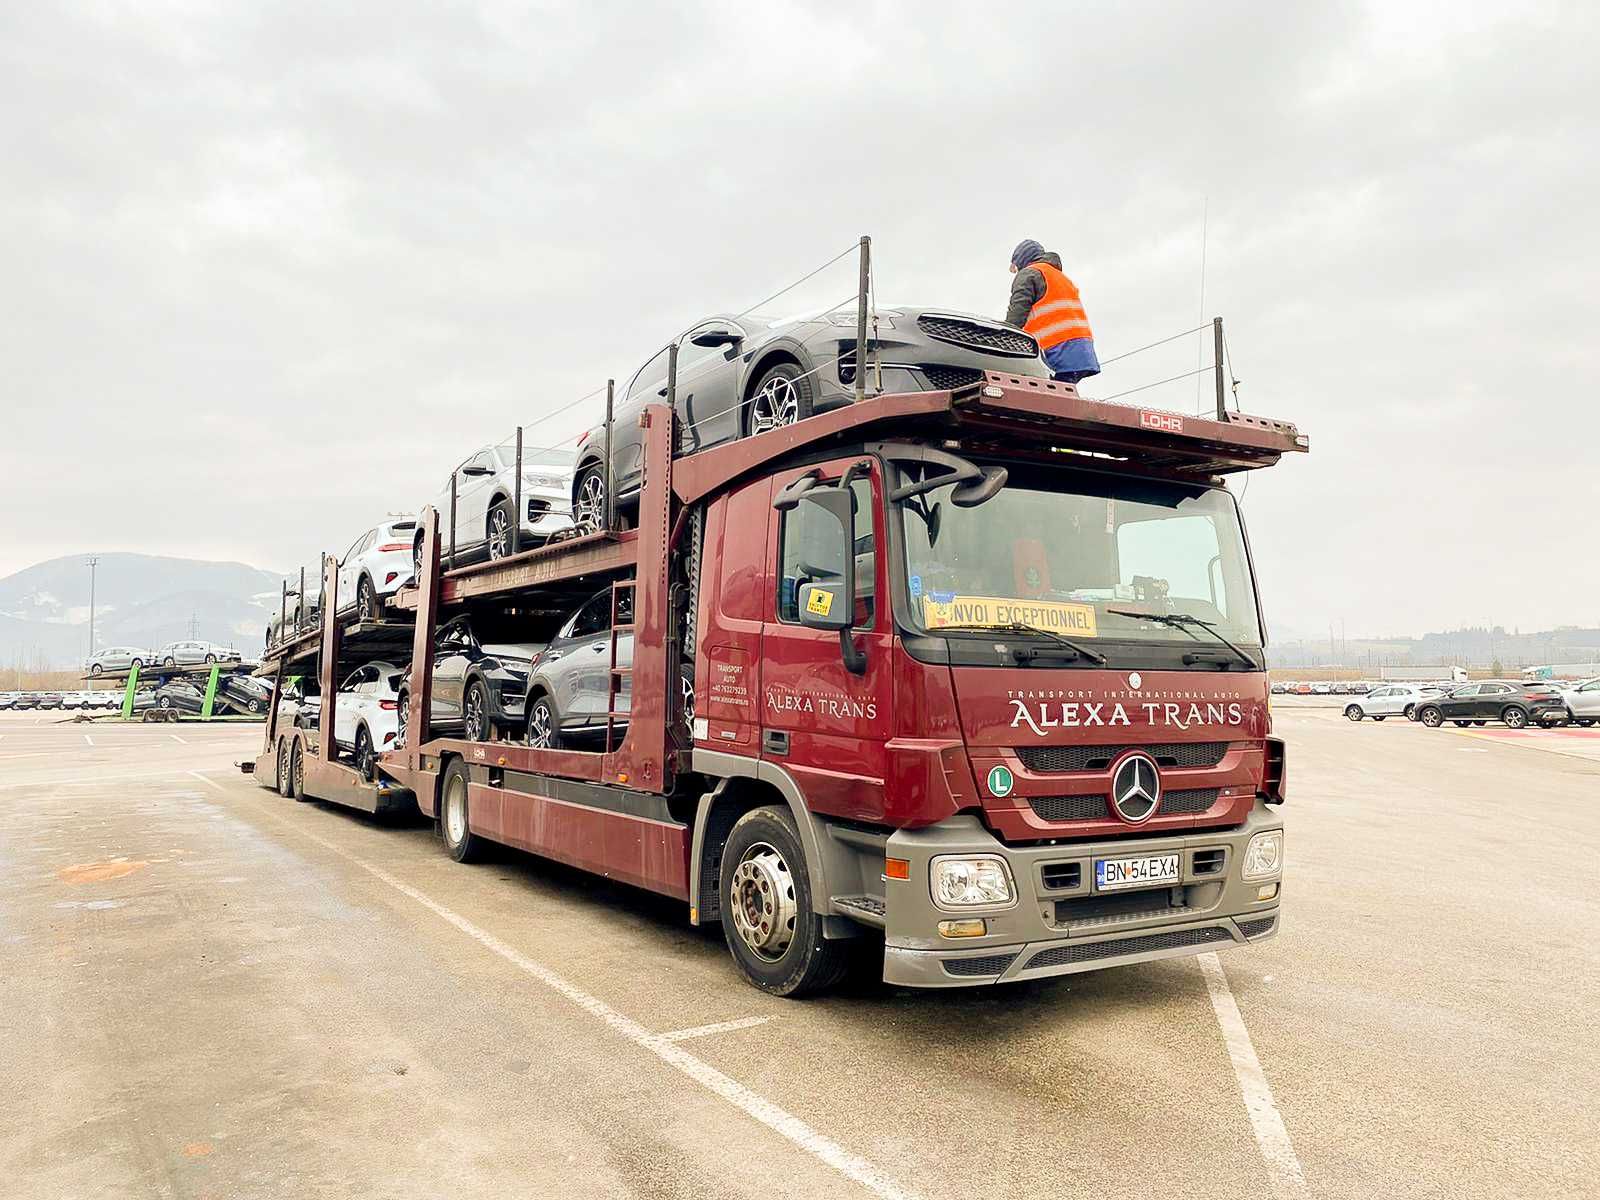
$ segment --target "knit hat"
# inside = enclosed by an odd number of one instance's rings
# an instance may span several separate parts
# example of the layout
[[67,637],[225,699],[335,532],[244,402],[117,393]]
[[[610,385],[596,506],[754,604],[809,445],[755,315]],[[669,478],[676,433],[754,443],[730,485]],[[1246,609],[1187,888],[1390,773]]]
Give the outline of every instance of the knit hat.
[[1011,264],[1020,270],[1041,259],[1045,255],[1045,250],[1041,243],[1032,239],[1025,239],[1016,246],[1011,256]]

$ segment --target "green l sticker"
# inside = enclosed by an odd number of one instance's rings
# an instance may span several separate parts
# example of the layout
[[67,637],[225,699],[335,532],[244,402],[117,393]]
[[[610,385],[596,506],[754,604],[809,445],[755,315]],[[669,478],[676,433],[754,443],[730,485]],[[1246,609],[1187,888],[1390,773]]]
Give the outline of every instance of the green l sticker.
[[1001,798],[1008,796],[1012,791],[1014,784],[1013,775],[1009,768],[1003,765],[997,765],[990,770],[987,777],[987,788],[994,797]]

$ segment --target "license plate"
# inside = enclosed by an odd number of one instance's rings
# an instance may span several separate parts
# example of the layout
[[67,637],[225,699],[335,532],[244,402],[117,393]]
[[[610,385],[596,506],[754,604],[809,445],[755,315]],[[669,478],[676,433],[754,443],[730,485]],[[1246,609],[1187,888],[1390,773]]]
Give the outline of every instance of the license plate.
[[1179,855],[1175,853],[1166,855],[1113,859],[1095,859],[1096,891],[1103,891],[1156,886],[1179,882]]

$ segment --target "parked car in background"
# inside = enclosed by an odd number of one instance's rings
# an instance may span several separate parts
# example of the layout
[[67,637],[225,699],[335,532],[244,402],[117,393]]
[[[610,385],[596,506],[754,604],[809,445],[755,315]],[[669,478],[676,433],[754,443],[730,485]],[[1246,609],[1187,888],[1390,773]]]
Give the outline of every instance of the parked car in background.
[[1298,682],[1293,687],[1293,694],[1300,695],[1309,695],[1313,693],[1313,685],[1309,682]]
[[360,622],[381,620],[387,600],[414,578],[414,541],[419,524],[411,516],[388,521],[367,531],[351,545],[339,562],[337,580],[338,614],[353,613]]
[[150,650],[138,647],[122,646],[101,648],[89,656],[85,663],[85,672],[92,676],[98,676],[107,671],[124,671],[134,666],[142,666],[147,662],[154,661]]
[[[666,402],[671,345],[678,345],[675,403],[678,454],[687,454],[792,423],[851,402],[855,384],[856,315],[852,312],[789,318],[749,315],[711,317],[698,322],[650,358],[634,375],[614,408],[611,454],[612,482],[621,508],[633,505],[641,479],[642,437],[638,419],[645,404]],[[976,384],[988,370],[1039,378],[1050,377],[1032,336],[988,317],[916,308],[876,309],[877,334],[869,358],[868,391],[889,393],[959,388]],[[570,502],[580,528],[597,528],[605,505],[605,434],[603,422],[581,438]]]
[[1283,694],[1289,691],[1292,685],[1283,681],[1273,681],[1270,686],[1270,690],[1272,694]]
[[370,780],[376,777],[376,754],[395,748],[399,732],[398,705],[400,686],[407,672],[390,662],[373,662],[365,665],[352,672],[339,687],[334,717],[334,739],[338,747],[351,751],[352,759],[364,778]]
[[1600,720],[1600,677],[1566,685],[1561,692],[1563,702],[1573,722],[1579,726],[1590,727]]
[[1438,697],[1441,693],[1436,689],[1429,689],[1413,684],[1384,683],[1345,706],[1344,715],[1353,722],[1368,717],[1380,722],[1390,716],[1402,716],[1408,719],[1413,719],[1417,704],[1425,699]]
[[[544,648],[544,643],[518,641],[518,621],[502,618],[493,623],[475,622],[471,616],[461,615],[437,630],[429,727],[436,733],[461,733],[474,742],[489,740],[494,731],[522,730],[530,661]],[[398,695],[400,734],[402,740],[408,723],[411,688],[409,671]]]
[[[438,513],[441,563],[450,566],[481,560],[504,558],[512,552],[512,528],[519,518],[514,512],[516,469],[514,448],[487,445],[455,468],[454,536],[452,557],[451,478],[430,503]],[[525,447],[523,452],[522,511],[520,517],[520,549],[531,549],[573,528],[570,506],[574,452],[563,448]],[[422,533],[420,527],[412,533],[413,569],[420,572]]]
[[49,710],[60,709],[63,705],[64,698],[62,693],[56,692],[35,693],[35,700],[34,707],[43,710]]
[[1448,720],[1459,726],[1484,725],[1491,721],[1502,722],[1512,728],[1521,728],[1531,723],[1552,723],[1566,719],[1567,709],[1560,696],[1509,681],[1485,681],[1457,686],[1449,693],[1418,704],[1416,708],[1417,720],[1431,728],[1436,728]]
[[0,711],[12,709],[16,704],[17,698],[14,693],[0,693]]
[[1315,682],[1310,685],[1310,694],[1317,695],[1328,695],[1332,693],[1332,685],[1327,682]]
[[241,658],[240,652],[236,649],[204,641],[189,640],[168,643],[155,653],[154,660],[163,666],[208,664],[220,662],[238,662]]

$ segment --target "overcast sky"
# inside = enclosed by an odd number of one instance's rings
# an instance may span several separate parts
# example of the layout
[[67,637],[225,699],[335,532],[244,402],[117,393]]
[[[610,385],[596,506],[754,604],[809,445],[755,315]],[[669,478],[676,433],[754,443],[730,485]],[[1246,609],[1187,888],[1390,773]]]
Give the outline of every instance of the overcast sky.
[[[1414,633],[1459,624],[1600,624],[1600,382],[1595,293],[1600,231],[1600,48],[1594,5],[1361,4],[610,4],[553,5],[102,3],[0,9],[0,353],[0,575],[60,553],[126,550],[239,560],[282,570],[344,545],[387,512],[420,507],[468,452],[618,376],[699,315],[750,306],[866,234],[873,236],[879,299],[1002,312],[1010,247],[1030,236],[1059,251],[1083,292],[1103,358],[1201,323],[1202,213],[1207,213],[1204,315],[1225,317],[1245,409],[1297,421],[1314,450],[1250,481],[1244,499],[1269,619],[1278,630]],[[1101,397],[1195,367],[1194,339],[1114,365],[1083,389]],[[838,301],[854,287],[848,260],[784,302]],[[1193,411],[1203,397],[1192,379],[1140,394],[1149,403]],[[570,438],[594,418],[582,409],[539,426],[539,436]]]

